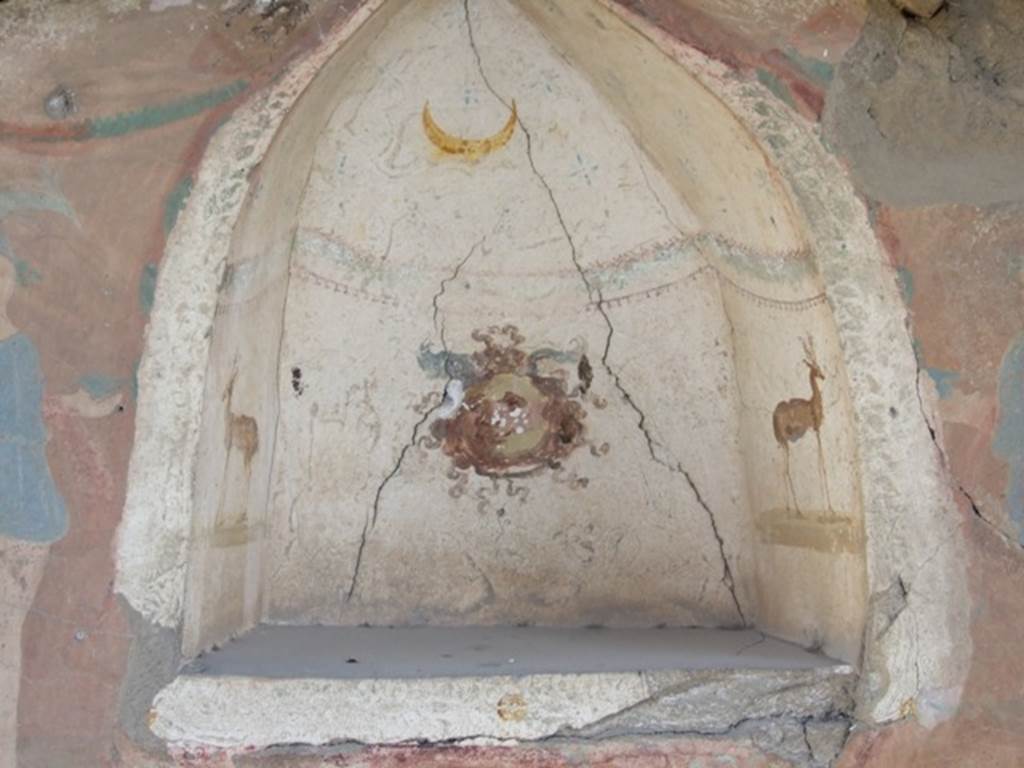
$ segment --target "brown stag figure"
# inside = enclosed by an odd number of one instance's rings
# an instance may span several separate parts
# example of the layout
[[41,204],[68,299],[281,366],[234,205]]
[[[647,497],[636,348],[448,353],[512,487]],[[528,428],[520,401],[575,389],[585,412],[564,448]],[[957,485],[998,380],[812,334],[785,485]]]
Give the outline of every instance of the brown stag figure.
[[778,403],[774,409],[772,421],[775,438],[784,453],[787,489],[797,516],[802,515],[796,501],[796,496],[790,471],[789,444],[797,441],[809,430],[813,430],[817,441],[819,466],[829,511],[832,509],[824,463],[820,432],[824,417],[823,401],[819,381],[824,381],[825,377],[816,359],[812,340],[808,337],[802,341],[805,357],[803,361],[809,370],[810,399],[794,398]]

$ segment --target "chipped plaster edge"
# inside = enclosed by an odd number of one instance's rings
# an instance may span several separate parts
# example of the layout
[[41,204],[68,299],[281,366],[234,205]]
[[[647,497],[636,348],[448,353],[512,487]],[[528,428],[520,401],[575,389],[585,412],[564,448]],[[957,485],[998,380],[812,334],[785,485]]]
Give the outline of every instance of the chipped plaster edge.
[[[869,684],[861,688],[860,714],[877,722],[905,717],[909,706],[928,727],[943,716],[930,703],[941,698],[947,716],[954,712],[967,674],[971,647],[966,546],[951,483],[931,435],[918,390],[919,372],[897,282],[869,221],[867,211],[836,157],[824,149],[818,127],[801,127],[802,119],[790,115],[761,85],[741,89],[746,115],[759,133],[781,137],[781,151],[766,147],[782,170],[808,220],[817,263],[836,324],[853,404],[867,544],[868,591],[871,596],[901,579],[910,589],[906,615],[897,616],[887,637],[866,636],[862,670]],[[770,98],[775,108],[759,120],[752,104]],[[882,686],[870,684],[881,671]]]
[[[724,734],[748,721],[752,696],[757,718],[812,719],[844,710],[853,671],[847,664],[790,670],[710,669],[418,678],[294,678],[274,679],[234,676],[180,675],[155,697],[150,715],[153,731],[168,742],[173,752],[198,748],[245,752],[281,744],[320,746],[332,743],[393,744],[412,742],[460,742],[473,739],[533,741],[557,737],[597,739],[659,733]],[[739,694],[723,703],[723,689]]]
[[897,284],[868,219],[867,211],[838,159],[823,146],[820,130],[783,104],[762,85],[738,77],[730,68],[676,39],[611,0],[598,0],[685,68],[720,99],[751,130],[774,165],[779,168],[804,216],[815,258],[835,320],[853,403],[867,538],[868,592],[872,597],[898,583],[907,585],[906,607],[885,623],[886,632],[869,634],[875,623],[868,617],[858,705],[860,717],[880,723],[912,715],[929,728],[955,713],[967,674],[972,645],[969,627],[970,602],[966,571],[966,547],[952,485],[929,430],[925,401],[919,396],[919,373]]
[[152,730],[175,748],[198,746],[232,749],[264,748],[279,743],[322,745],[339,740],[370,744],[396,744],[411,740],[441,742],[482,737],[503,739],[534,740],[550,736],[565,728],[581,728],[647,699],[650,694],[643,672],[620,673],[400,679],[268,679],[227,676],[180,676],[156,696],[151,713]]
[[318,46],[292,65],[274,85],[255,94],[216,132],[203,156],[191,195],[167,241],[138,372],[139,394],[135,424],[135,439],[128,470],[126,500],[117,535],[115,589],[146,619],[163,627],[177,627],[182,622],[189,541],[191,536],[193,471],[197,455],[203,397],[218,290],[232,240],[233,231],[251,187],[250,174],[261,162],[286,115],[330,58],[387,0],[367,0],[322,38]]

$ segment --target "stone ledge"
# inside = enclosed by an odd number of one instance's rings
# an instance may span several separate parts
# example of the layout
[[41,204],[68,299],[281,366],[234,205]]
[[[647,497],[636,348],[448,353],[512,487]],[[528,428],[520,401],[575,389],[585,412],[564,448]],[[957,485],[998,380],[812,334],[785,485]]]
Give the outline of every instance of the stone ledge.
[[750,631],[683,629],[645,630],[510,628],[367,628],[267,627],[193,663],[155,698],[150,715],[151,730],[174,746],[256,750],[278,744],[445,742],[479,739],[535,740],[556,736],[603,736],[662,733],[721,734],[752,718],[816,719],[848,711],[854,671],[848,666]]

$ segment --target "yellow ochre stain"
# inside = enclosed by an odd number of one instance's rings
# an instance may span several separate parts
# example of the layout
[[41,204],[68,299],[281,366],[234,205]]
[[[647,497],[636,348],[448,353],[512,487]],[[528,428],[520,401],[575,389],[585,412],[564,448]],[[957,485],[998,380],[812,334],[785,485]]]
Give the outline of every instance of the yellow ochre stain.
[[515,692],[510,692],[501,697],[497,705],[497,713],[500,718],[507,722],[519,722],[524,720],[527,715],[527,703],[522,694]]
[[518,118],[516,104],[513,99],[509,117],[501,129],[493,135],[483,138],[462,138],[448,133],[437,124],[430,113],[429,102],[425,102],[422,114],[423,131],[432,144],[445,154],[460,156],[470,160],[475,161],[507,144],[514,132]]
[[917,716],[917,701],[913,698],[907,698],[902,703],[899,712],[901,718],[909,718]]

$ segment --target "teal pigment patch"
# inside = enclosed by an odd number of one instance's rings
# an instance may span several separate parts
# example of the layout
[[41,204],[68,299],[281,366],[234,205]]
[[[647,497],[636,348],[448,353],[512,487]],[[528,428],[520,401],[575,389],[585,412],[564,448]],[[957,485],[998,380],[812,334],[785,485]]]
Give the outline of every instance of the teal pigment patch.
[[193,180],[191,176],[187,176],[176,184],[169,194],[164,204],[163,229],[165,235],[171,232],[193,189]]
[[924,369],[928,374],[934,383],[940,398],[945,399],[952,395],[955,381],[959,378],[960,374],[956,372],[943,369],[925,366]]
[[919,339],[914,339],[912,347],[918,366],[927,373],[932,380],[935,386],[940,399],[945,399],[949,397],[953,394],[954,383],[961,375],[957,372],[926,365],[923,358],[923,353],[921,347],[921,343]]
[[826,85],[832,81],[834,74],[834,67],[828,62],[803,55],[793,48],[786,48],[783,55],[803,74],[819,83]]
[[157,127],[192,117],[230,100],[248,88],[248,81],[239,80],[222,87],[163,104],[148,106],[112,116],[94,119],[89,126],[88,138],[110,138]]
[[1024,333],[1020,333],[1010,345],[1000,367],[998,386],[999,420],[992,446],[995,453],[1003,458],[1008,464],[1008,478],[1004,502],[1007,515],[1017,528],[1019,542],[1024,546]]
[[148,316],[152,309],[154,302],[158,270],[157,265],[153,263],[149,263],[144,266],[139,283],[139,300],[140,306],[144,314]]
[[760,68],[756,70],[757,80],[777,97],[789,106],[795,108],[795,104],[792,95],[787,87],[775,74]]
[[909,306],[914,294],[914,282],[912,273],[907,267],[899,267],[896,271],[901,294],[904,304]]
[[83,389],[94,399],[99,400],[111,396],[120,390],[125,382],[124,380],[100,374],[87,374],[79,378],[79,385]]

